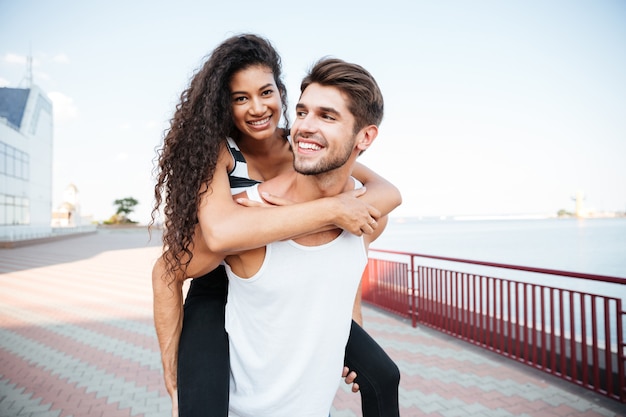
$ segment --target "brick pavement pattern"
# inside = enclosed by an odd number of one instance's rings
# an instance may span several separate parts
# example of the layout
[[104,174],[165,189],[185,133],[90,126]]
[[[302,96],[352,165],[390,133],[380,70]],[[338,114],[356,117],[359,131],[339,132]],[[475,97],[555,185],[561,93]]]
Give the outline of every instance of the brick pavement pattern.
[[[166,417],[171,415],[171,403],[163,385],[159,353],[152,321],[151,268],[160,251],[160,235],[156,234],[150,242],[145,229],[100,230],[95,234],[0,251],[0,417],[115,417],[144,416]],[[413,328],[407,322],[368,306],[364,310],[365,329],[380,343],[401,369],[400,400],[402,416],[454,417],[459,416],[537,417],[566,416],[626,416],[623,405],[501,357],[423,327]],[[360,417],[360,398],[342,382],[331,410],[332,417]]]

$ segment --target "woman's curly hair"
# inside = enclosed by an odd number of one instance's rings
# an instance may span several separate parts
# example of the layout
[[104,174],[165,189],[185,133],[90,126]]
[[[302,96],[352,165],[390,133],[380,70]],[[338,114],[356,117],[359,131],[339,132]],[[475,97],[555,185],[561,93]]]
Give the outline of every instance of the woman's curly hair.
[[[239,133],[233,121],[231,96],[229,85],[234,74],[255,65],[263,65],[272,70],[276,84],[281,94],[283,117],[288,126],[286,88],[283,82],[280,56],[268,40],[253,34],[240,34],[227,39],[212,52],[200,70],[194,75],[188,88],[182,92],[169,128],[166,132],[162,148],[157,151],[158,164],[156,169],[155,201],[151,216],[151,226],[155,222],[159,209],[163,205],[164,222],[163,239],[163,253],[167,270],[171,273],[184,269],[193,256],[190,247],[198,220],[197,212],[201,196],[209,191],[221,145],[228,135],[237,141]],[[183,263],[182,258],[185,253],[187,261]]]

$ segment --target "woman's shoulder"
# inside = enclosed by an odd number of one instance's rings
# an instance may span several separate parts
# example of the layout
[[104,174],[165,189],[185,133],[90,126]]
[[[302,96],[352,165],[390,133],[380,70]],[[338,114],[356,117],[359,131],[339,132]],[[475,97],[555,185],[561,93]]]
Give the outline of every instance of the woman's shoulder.
[[227,136],[226,139],[226,143],[228,147],[228,148],[233,149],[239,151],[239,148],[235,140],[229,136]]
[[229,143],[225,142],[227,143],[222,143],[220,150],[218,161],[218,165],[225,167],[227,172],[230,172],[234,167],[233,153]]

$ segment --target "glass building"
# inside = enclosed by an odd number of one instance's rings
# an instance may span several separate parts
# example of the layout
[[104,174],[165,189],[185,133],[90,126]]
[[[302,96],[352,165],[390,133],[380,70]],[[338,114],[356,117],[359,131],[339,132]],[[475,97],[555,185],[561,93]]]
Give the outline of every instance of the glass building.
[[52,165],[53,131],[52,103],[42,90],[32,84],[29,88],[0,88],[0,241],[29,239],[45,236],[51,233],[52,194]]

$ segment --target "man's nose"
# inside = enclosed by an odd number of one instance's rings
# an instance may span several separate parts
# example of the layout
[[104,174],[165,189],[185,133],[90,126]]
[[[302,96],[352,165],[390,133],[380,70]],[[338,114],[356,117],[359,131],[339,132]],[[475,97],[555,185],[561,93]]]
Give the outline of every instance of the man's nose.
[[315,131],[317,127],[314,118],[311,114],[307,114],[307,115],[299,119],[298,120],[298,127],[301,132],[309,133]]

